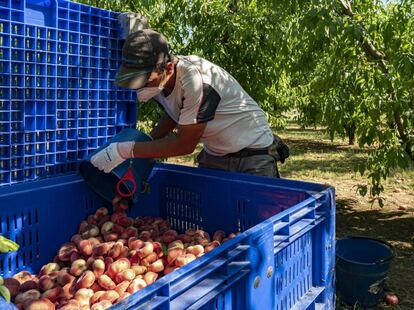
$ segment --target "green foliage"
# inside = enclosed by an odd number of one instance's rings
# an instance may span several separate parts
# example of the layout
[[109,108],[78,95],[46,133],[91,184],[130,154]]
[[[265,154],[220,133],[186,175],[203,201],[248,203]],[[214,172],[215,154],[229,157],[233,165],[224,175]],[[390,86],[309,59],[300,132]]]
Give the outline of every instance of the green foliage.
[[[288,114],[294,109],[298,122],[304,126],[325,126],[333,139],[335,135],[349,138],[349,143],[357,142],[360,147],[368,147],[370,151],[368,160],[354,168],[371,180],[371,189],[360,189],[361,194],[379,195],[382,190],[381,182],[394,168],[407,168],[414,159],[414,30],[414,7],[413,0],[389,2],[366,0],[349,2],[345,0],[294,0],[290,1],[256,0],[172,0],[167,2],[159,0],[83,0],[82,2],[112,10],[140,12],[147,16],[151,27],[161,32],[168,38],[174,53],[183,55],[198,54],[227,69],[263,108],[273,126],[284,126]],[[152,126],[151,121],[158,119],[161,112],[154,104],[140,106],[140,115],[147,121],[144,126]]]

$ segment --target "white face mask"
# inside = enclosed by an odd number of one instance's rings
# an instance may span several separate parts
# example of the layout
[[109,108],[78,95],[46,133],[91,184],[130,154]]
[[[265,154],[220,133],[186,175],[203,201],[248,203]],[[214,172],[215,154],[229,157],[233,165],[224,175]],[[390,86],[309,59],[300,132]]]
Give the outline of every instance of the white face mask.
[[147,102],[152,98],[156,96],[161,93],[164,88],[165,84],[167,80],[167,75],[164,74],[164,76],[159,85],[160,86],[154,87],[145,87],[138,90],[137,93],[138,100],[141,102]]

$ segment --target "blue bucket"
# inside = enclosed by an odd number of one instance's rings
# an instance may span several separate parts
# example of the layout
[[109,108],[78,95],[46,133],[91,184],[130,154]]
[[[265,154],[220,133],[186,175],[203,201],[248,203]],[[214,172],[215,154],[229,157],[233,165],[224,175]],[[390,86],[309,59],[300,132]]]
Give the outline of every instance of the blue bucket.
[[336,284],[337,292],[341,299],[345,302],[352,305],[358,304],[364,307],[371,307],[376,305],[383,299],[385,282],[390,266],[391,262],[394,257],[394,250],[391,245],[383,241],[375,239],[362,237],[348,237],[336,241]]
[[[97,149],[81,162],[79,168],[80,173],[90,187],[98,194],[110,203],[117,194],[116,186],[119,180],[124,176],[128,169],[130,164],[130,160],[127,160],[114,169],[109,174],[101,171],[92,165],[90,161],[91,157],[111,143],[116,142],[134,141],[139,142],[143,142],[152,140],[149,136],[135,129],[127,128],[122,131]],[[134,202],[136,200],[137,194],[146,190],[146,181],[152,169],[155,162],[153,159],[137,158],[132,159],[132,172],[137,185],[136,192],[133,198]],[[133,187],[129,182],[126,182],[121,185],[121,191],[125,193],[131,192]]]

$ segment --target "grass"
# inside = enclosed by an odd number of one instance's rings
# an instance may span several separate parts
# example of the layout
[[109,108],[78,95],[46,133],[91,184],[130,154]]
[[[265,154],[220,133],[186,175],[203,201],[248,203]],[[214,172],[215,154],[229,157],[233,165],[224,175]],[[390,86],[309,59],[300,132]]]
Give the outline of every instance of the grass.
[[[337,238],[349,235],[361,235],[374,237],[388,241],[395,247],[396,255],[391,268],[386,289],[396,293],[400,300],[399,305],[391,307],[382,303],[374,309],[399,309],[410,310],[414,309],[414,169],[407,172],[396,171],[385,183],[385,190],[382,196],[384,200],[384,208],[380,208],[370,197],[361,197],[357,192],[357,186],[367,184],[367,179],[353,172],[353,165],[366,159],[367,151],[356,146],[348,146],[345,141],[337,140],[331,141],[321,129],[302,129],[293,125],[282,131],[277,132],[291,148],[291,156],[284,164],[279,166],[282,177],[287,178],[330,184],[336,188],[337,215]],[[171,159],[167,161],[187,165],[194,165],[194,160],[201,147],[199,146],[196,152],[191,155]],[[336,309],[358,309],[358,306],[346,306],[338,300]]]

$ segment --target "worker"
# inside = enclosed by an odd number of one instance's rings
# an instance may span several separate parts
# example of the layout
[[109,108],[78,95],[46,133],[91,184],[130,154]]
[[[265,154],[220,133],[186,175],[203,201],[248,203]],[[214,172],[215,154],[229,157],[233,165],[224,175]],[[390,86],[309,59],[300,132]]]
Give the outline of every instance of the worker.
[[[129,158],[164,158],[189,154],[193,152],[200,141],[203,143],[203,149],[197,158],[199,167],[217,169],[273,177],[279,177],[276,161],[282,161],[289,156],[288,148],[278,137],[273,135],[263,111],[232,76],[222,68],[198,56],[175,56],[171,54],[166,40],[162,34],[150,29],[145,29],[132,33],[127,37],[122,50],[122,63],[115,82],[118,86],[137,90],[138,101],[144,103],[152,99],[159,103],[164,108],[164,114],[151,132],[152,141],[142,142],[122,142],[112,143],[91,158],[92,164],[107,173]],[[170,134],[176,128],[176,134]]]

